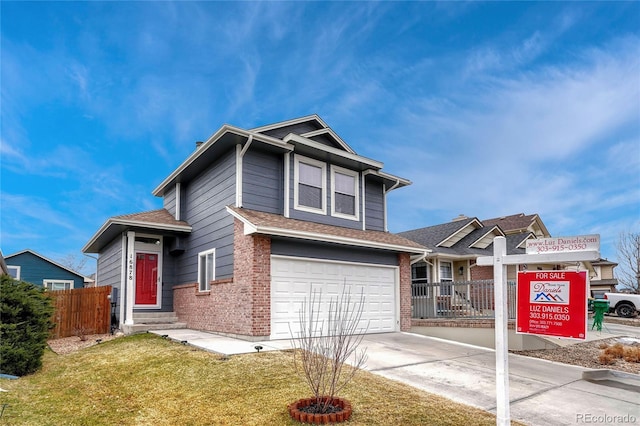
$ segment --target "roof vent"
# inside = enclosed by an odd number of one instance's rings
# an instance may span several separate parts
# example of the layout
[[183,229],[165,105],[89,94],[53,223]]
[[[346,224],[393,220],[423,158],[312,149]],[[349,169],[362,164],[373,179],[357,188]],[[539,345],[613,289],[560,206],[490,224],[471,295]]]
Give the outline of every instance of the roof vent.
[[452,219],[452,222],[461,221],[461,220],[465,220],[469,219],[466,215],[462,214],[461,214],[457,217]]
[[195,142],[196,150],[200,148],[204,143],[203,141],[197,141]]

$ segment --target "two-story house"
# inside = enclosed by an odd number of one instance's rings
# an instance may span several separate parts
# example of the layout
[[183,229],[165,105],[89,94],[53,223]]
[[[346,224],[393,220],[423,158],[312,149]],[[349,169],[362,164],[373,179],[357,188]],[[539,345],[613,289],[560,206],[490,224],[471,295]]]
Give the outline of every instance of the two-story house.
[[411,259],[424,257],[426,250],[422,245],[387,231],[387,193],[410,184],[409,180],[382,171],[384,163],[358,155],[317,114],[248,130],[225,125],[204,142],[153,190],[153,195],[163,198],[163,209],[112,217],[92,236],[82,251],[99,254],[97,285],[113,285],[119,323],[125,331],[135,330],[136,319],[149,312],[172,312],[190,328],[212,331],[251,339],[290,338],[290,328],[296,330],[301,304],[312,290],[322,292],[321,313],[326,316],[329,298],[339,295],[347,285],[353,295],[364,294],[365,304],[362,323],[369,333],[409,330],[411,323]]

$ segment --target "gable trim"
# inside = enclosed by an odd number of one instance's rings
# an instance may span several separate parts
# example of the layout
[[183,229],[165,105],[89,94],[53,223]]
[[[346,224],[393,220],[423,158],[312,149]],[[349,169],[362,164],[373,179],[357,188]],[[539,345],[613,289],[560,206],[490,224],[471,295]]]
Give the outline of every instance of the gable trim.
[[264,132],[275,129],[294,125],[314,120],[318,122],[322,128],[327,128],[329,127],[317,114],[309,115],[297,118],[275,123],[269,124],[264,126],[258,127],[251,129],[252,132]]
[[352,161],[364,164],[368,167],[379,170],[383,167],[383,163],[378,161],[374,160],[331,147],[295,134],[291,133],[283,138],[283,141],[287,143],[294,142],[321,151],[327,152],[333,155]]
[[[449,245],[444,244],[446,243],[455,236],[461,233],[465,229],[472,225],[475,225],[475,229],[478,229],[482,227],[482,225],[478,219],[474,218],[466,223],[455,231],[449,235],[437,244],[435,245],[438,247],[449,247],[453,246],[456,242],[460,241],[464,236],[458,240]],[[465,236],[469,234],[468,232]]]
[[345,142],[330,128],[324,128],[318,130],[301,134],[303,137],[311,139],[314,136],[322,135],[327,134],[331,136],[337,143],[347,151],[352,154],[356,154],[354,150]]
[[496,225],[497,226],[494,226],[468,246],[470,248],[477,248],[484,249],[494,242],[492,240],[491,243],[484,246],[476,247],[477,244],[490,234],[492,234],[500,236],[505,236],[505,235],[500,228]]
[[195,151],[152,191],[153,196],[161,196],[165,188],[168,186],[196,160],[223,136],[228,133],[231,133],[249,139],[250,137],[254,140],[274,146],[291,152],[294,148],[288,144],[276,138],[249,131],[225,124]]

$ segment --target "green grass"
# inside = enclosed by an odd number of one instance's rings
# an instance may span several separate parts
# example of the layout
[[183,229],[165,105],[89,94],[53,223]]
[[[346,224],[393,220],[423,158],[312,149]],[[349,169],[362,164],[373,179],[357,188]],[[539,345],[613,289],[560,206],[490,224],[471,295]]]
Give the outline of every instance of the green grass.
[[[38,373],[15,380],[3,380],[0,386],[10,392],[0,393],[0,404],[7,404],[0,424],[18,425],[299,425],[288,417],[286,405],[311,394],[295,371],[291,352],[264,352],[226,358],[166,340],[151,334],[144,334],[115,339],[68,355],[58,355],[48,350],[45,354],[43,369]],[[362,371],[355,378],[340,395],[351,401],[354,409],[349,425],[495,425],[495,418],[492,414]]]

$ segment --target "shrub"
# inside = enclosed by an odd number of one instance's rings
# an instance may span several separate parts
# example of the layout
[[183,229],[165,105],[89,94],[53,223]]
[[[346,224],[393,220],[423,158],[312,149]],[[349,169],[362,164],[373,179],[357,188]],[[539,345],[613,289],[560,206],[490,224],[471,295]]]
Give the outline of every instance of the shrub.
[[608,347],[604,350],[605,354],[612,356],[614,358],[622,358],[624,350],[624,348],[622,344],[621,343],[617,343],[612,346]]
[[628,362],[640,363],[640,347],[638,346],[627,346],[624,348],[623,355],[623,359]]
[[43,289],[27,282],[17,281],[7,275],[3,275],[0,280],[0,372],[18,376],[34,373],[42,367],[42,358],[50,331],[53,326],[51,319],[54,309],[51,303],[51,299],[45,295]]
[[[296,337],[290,328],[294,353],[294,364],[296,369],[303,376],[313,395],[316,402],[316,413],[328,413],[333,409],[332,404],[337,395],[352,379],[359,369],[363,367],[367,359],[366,350],[359,350],[358,348],[368,328],[368,322],[363,328],[360,325],[364,308],[364,296],[361,292],[359,300],[352,301],[351,294],[345,286],[341,295],[330,299],[327,318],[321,318],[321,292],[310,291],[309,300],[305,300],[299,312],[300,329]],[[344,368],[350,358],[353,363],[352,368]]]

